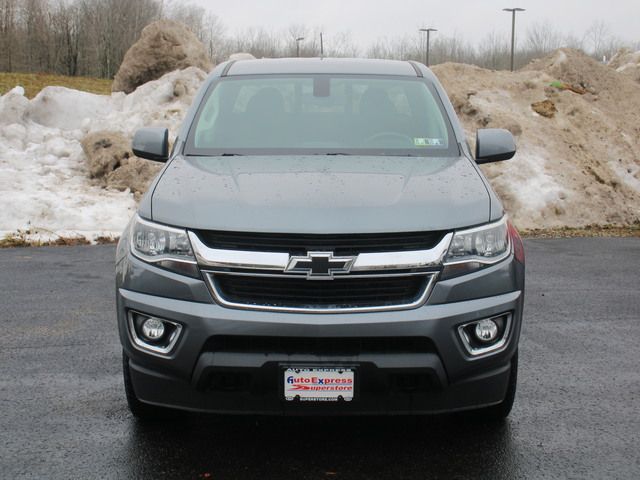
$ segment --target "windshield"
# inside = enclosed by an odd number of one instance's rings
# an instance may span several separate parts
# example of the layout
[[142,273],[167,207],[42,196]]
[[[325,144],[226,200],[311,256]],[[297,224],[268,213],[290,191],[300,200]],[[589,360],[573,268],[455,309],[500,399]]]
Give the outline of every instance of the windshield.
[[186,155],[343,154],[438,156],[453,156],[458,154],[457,146],[444,110],[433,88],[421,78],[360,76],[269,76],[229,77],[220,79],[206,95],[191,127],[185,150]]

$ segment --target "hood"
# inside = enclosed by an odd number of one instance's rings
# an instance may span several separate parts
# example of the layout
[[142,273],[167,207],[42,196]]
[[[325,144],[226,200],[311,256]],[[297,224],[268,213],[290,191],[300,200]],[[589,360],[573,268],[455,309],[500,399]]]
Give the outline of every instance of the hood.
[[357,156],[281,156],[185,157],[178,156],[167,167],[157,184],[151,199],[152,219],[157,222],[194,229],[289,233],[359,233],[446,230],[480,224],[490,220],[490,197],[483,181],[473,165],[465,157],[453,158]]

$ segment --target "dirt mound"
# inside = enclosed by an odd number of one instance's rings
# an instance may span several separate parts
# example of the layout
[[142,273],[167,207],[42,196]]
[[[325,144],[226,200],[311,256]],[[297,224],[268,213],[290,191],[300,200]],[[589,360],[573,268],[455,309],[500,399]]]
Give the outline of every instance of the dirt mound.
[[150,24],[142,30],[141,37],[127,52],[113,82],[112,91],[130,93],[142,84],[159,78],[167,73],[193,66],[209,72],[213,66],[204,46],[193,33],[180,23],[169,20],[161,20]]
[[[514,73],[490,71],[468,65],[446,64],[435,66],[433,70],[446,88],[472,142],[477,128],[507,128],[515,135],[519,150],[514,160],[481,167],[503,199],[506,207],[518,225],[524,228],[555,227],[564,226],[579,227],[591,224],[631,224],[640,221],[640,85],[629,78],[577,51],[562,49]],[[531,106],[536,104],[553,105],[557,109],[552,118],[539,115]]]
[[623,98],[630,97],[640,104],[640,98],[637,98],[637,86],[632,82],[625,81],[616,71],[577,50],[569,49],[561,49],[543,58],[533,61],[522,69],[522,71],[541,71],[546,73],[558,80],[585,88],[590,93],[598,97],[598,100],[617,101]]
[[128,189],[138,197],[147,190],[150,184],[163,165],[135,157],[130,149],[131,140],[120,133],[111,131],[102,131],[87,135],[81,142],[83,150],[85,153],[91,178],[97,179],[101,185],[123,191]]

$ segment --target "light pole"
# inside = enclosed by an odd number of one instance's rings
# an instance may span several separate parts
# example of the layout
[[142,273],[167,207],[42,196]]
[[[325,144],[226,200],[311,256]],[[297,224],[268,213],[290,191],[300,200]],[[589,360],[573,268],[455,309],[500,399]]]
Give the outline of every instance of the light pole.
[[504,8],[503,11],[510,12],[512,13],[512,24],[511,47],[511,55],[510,66],[512,73],[514,70],[514,61],[515,39],[515,24],[516,12],[523,12],[526,10],[522,8]]
[[300,42],[304,40],[304,37],[299,37],[295,39],[296,43],[296,56],[299,57],[300,57]]
[[429,66],[430,43],[430,36],[431,32],[436,32],[439,30],[432,28],[422,28],[418,30],[421,32],[425,32],[426,34],[426,40],[425,61],[425,66]]
[[324,49],[323,36],[323,32],[320,32],[320,55],[322,59],[324,55]]

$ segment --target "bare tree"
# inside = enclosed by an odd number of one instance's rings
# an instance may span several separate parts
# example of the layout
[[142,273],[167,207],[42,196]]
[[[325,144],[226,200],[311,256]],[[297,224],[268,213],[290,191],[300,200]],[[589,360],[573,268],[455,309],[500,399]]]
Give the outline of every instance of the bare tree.
[[497,70],[498,69],[505,69],[509,68],[510,63],[510,46],[509,41],[506,36],[501,35],[494,32],[490,32],[481,40],[478,49],[478,63],[483,67]]
[[9,71],[13,71],[13,59],[14,49],[16,42],[17,0],[0,0],[0,38],[3,56],[1,60],[3,61],[3,69]]
[[212,59],[220,61],[217,50],[224,42],[224,37],[225,27],[217,16],[209,12],[205,16],[203,30],[201,39],[207,47],[209,55]]
[[610,58],[621,48],[625,46],[623,41],[611,33],[609,26],[604,21],[600,20],[593,23],[587,30],[584,36],[583,43],[593,57],[599,60]]
[[50,32],[47,15],[47,4],[45,0],[24,0],[21,6],[21,12],[22,22],[24,27],[25,51],[26,60],[29,65],[36,66],[41,69],[48,70],[51,68],[49,43],[50,39]]
[[524,47],[525,51],[535,54],[545,54],[563,46],[563,40],[562,36],[550,23],[545,21],[546,22],[535,22],[529,26],[526,32],[525,46]]
[[[304,57],[309,56],[309,51],[308,44],[314,39],[309,36],[306,26],[299,24],[289,25],[288,32],[288,40],[286,48],[286,52],[287,56],[292,57],[296,56],[298,49],[300,49],[300,56]],[[299,44],[300,41],[304,43]],[[303,39],[305,40],[300,40],[297,39]]]
[[347,32],[337,32],[336,34],[330,35],[327,42],[327,46],[325,50],[327,56],[336,57],[347,57],[351,58],[359,56],[359,49],[352,40],[351,34]]
[[[252,27],[229,33],[217,16],[191,0],[0,0],[0,71],[43,71],[75,75],[86,75],[110,78],[116,73],[126,52],[139,37],[145,26],[158,19],[169,18],[184,23],[205,45],[213,61],[217,63],[226,59],[232,52],[248,52],[259,58],[293,56],[296,52],[296,38],[305,37],[300,46],[302,56],[320,56],[320,27],[298,24],[282,30]],[[516,63],[520,66],[532,59],[546,54],[562,46],[584,49],[595,58],[609,57],[626,44],[612,34],[606,23],[598,20],[587,30],[582,38],[572,35],[564,35],[549,22],[531,24],[516,52]],[[503,69],[509,67],[509,43],[506,37],[493,32],[472,43],[455,33],[447,36],[443,29],[431,40],[430,63],[455,62],[470,63],[493,69]],[[348,33],[323,29],[325,55],[340,57],[359,56],[424,61],[425,46],[415,27],[415,33],[399,37],[377,39],[368,48],[360,49]],[[640,49],[640,42],[627,46],[635,50]]]
[[441,34],[433,40],[431,46],[430,61],[435,64],[447,62],[468,63],[476,63],[477,61],[475,48],[469,43],[463,40],[460,35],[446,36]]
[[79,10],[77,6],[73,4],[68,4],[60,0],[51,14],[51,21],[54,33],[53,37],[54,41],[54,53],[56,63],[62,66],[61,73],[68,75],[74,76],[78,74],[79,51],[80,37],[80,21]]

